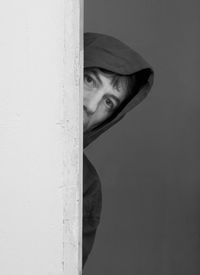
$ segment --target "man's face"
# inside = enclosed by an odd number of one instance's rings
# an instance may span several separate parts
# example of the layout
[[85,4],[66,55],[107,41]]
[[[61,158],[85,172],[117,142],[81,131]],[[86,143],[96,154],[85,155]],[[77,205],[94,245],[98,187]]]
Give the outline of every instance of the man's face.
[[84,133],[89,131],[100,124],[112,115],[113,113],[125,99],[127,94],[127,89],[126,89],[120,85],[117,88],[113,86],[111,78],[107,75],[103,73],[99,70],[93,70],[95,71],[84,72],[84,84],[83,107],[84,107],[83,114],[83,125]]

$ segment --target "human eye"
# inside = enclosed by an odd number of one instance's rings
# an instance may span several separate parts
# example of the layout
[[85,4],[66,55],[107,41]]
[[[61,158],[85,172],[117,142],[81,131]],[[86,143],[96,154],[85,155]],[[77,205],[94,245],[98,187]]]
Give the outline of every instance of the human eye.
[[87,86],[91,87],[95,86],[95,82],[94,78],[90,75],[89,74],[85,74],[84,77],[84,82]]
[[113,110],[115,106],[113,102],[110,98],[105,98],[105,100],[104,100],[107,108],[110,110]]

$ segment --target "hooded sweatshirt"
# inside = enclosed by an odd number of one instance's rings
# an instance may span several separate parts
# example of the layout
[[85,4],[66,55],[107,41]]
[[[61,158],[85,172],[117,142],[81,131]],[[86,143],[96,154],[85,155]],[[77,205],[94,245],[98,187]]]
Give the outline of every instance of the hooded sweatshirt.
[[[137,87],[137,91],[132,91],[132,95],[126,105],[119,109],[112,118],[84,135],[84,148],[85,148],[98,137],[107,130],[124,117],[126,113],[133,109],[137,105],[148,95],[153,83],[153,71],[150,65],[135,51],[117,39],[107,35],[96,33],[84,33],[84,68],[97,68],[109,71],[122,75],[135,75],[138,84]],[[100,219],[102,200],[101,185],[99,177],[94,167],[85,155],[83,157],[83,267],[92,248]]]

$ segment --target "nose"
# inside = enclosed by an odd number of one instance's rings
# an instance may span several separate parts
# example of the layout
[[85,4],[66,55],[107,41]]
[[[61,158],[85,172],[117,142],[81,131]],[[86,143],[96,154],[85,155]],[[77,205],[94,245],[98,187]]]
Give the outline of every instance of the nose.
[[90,115],[94,114],[96,111],[99,105],[99,103],[101,99],[100,100],[100,95],[97,93],[91,93],[85,96],[87,97],[84,97],[84,110]]

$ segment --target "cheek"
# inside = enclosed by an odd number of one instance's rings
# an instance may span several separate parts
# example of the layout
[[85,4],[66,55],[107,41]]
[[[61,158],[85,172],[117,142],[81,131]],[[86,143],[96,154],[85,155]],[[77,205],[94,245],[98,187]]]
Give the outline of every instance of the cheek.
[[94,115],[95,117],[94,116],[95,121],[99,122],[100,123],[107,119],[109,116],[109,114],[107,110],[104,106],[100,105],[98,109]]
[[89,118],[88,125],[87,127],[91,129],[94,127],[98,126],[99,125],[107,119],[110,115],[110,113],[108,114],[107,110],[104,109],[106,108],[100,108]]

